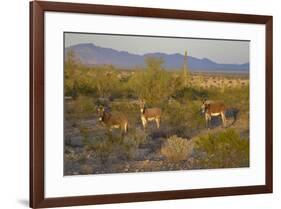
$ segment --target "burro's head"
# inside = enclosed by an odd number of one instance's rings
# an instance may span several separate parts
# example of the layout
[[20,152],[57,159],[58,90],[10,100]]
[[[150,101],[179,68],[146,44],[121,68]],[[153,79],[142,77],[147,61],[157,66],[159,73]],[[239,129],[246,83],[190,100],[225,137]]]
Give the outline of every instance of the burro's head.
[[204,114],[206,110],[207,99],[205,97],[203,100],[202,98],[201,112]]
[[145,104],[145,100],[143,99],[139,99],[140,112],[143,113],[144,112]]
[[99,106],[97,109],[98,117],[100,122],[103,121],[103,117],[105,110],[103,106]]

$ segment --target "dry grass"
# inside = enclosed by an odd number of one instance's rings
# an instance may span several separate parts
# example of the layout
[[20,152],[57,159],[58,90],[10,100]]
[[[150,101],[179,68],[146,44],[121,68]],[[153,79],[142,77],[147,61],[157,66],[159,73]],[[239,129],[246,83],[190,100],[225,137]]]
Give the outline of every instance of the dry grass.
[[206,75],[193,75],[191,81],[190,80],[191,86],[200,87],[204,89],[211,88],[238,88],[243,87],[249,84],[249,79],[245,76],[240,76],[242,77],[237,76],[213,75],[214,76]]
[[193,148],[193,144],[189,141],[186,139],[174,135],[167,139],[167,140],[164,144],[161,149],[161,154],[165,156],[166,157],[168,161],[175,162],[180,162],[178,161],[186,160],[192,153]]
[[216,133],[210,133],[206,135],[199,136],[195,141],[194,151],[195,155],[195,167],[200,168],[226,168],[249,167],[249,137],[242,138],[238,132],[233,129],[230,129]]

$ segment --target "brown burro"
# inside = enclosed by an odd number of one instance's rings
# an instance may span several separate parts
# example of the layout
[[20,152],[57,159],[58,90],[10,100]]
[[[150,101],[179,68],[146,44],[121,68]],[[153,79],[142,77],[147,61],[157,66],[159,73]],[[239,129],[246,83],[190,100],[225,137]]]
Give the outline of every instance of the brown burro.
[[203,114],[205,114],[206,129],[210,127],[211,117],[214,116],[221,116],[222,120],[222,123],[223,127],[226,127],[226,119],[225,115],[226,107],[224,103],[223,102],[209,101],[206,99],[205,98],[202,102],[201,109]]
[[110,131],[114,128],[122,129],[120,130],[124,133],[126,133],[128,130],[128,119],[126,115],[120,112],[114,111],[115,112],[111,112],[107,110],[106,111],[104,107],[99,107],[98,110],[99,117],[99,121],[104,123],[109,129]]
[[141,115],[141,119],[143,127],[144,128],[146,128],[148,122],[150,121],[154,121],[156,122],[157,128],[161,128],[160,127],[161,109],[156,107],[152,108],[147,108],[145,105],[145,100],[142,99],[140,100],[139,101]]

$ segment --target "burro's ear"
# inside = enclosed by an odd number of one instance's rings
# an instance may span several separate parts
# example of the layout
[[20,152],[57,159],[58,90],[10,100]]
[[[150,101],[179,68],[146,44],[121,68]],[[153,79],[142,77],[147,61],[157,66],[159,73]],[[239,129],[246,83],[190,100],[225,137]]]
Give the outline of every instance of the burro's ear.
[[139,104],[143,104],[145,102],[144,99],[140,98],[139,99]]
[[97,109],[98,112],[103,112],[104,111],[104,107],[102,106],[98,106]]

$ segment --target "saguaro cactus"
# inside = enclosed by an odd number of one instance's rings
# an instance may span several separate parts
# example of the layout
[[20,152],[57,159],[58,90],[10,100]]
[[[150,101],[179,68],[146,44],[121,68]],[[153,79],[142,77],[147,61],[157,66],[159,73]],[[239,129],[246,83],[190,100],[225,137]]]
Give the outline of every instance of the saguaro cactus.
[[188,58],[187,53],[187,51],[185,51],[184,59],[183,70],[183,83],[185,87],[188,83],[189,75],[189,73],[187,59]]

